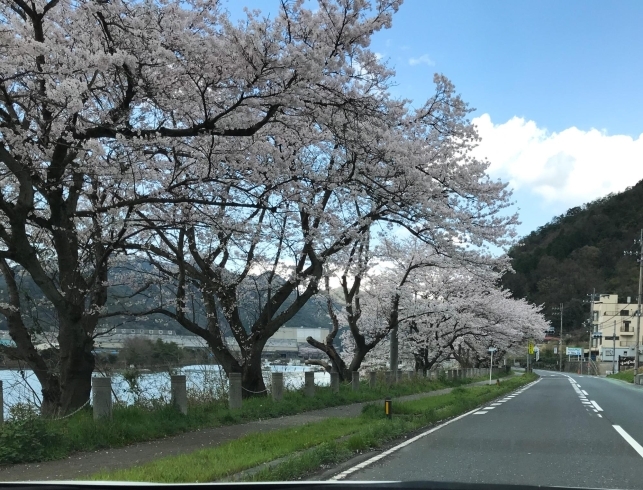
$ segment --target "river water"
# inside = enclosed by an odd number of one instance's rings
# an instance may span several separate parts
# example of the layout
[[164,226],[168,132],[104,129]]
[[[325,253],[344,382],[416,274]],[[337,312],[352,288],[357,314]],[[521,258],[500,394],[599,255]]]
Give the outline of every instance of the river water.
[[[137,400],[157,400],[169,402],[170,394],[170,374],[165,372],[142,373],[138,379],[138,385],[133,391],[121,374],[112,374],[113,395],[117,401],[127,404],[131,404]],[[9,417],[11,407],[19,403],[27,403],[40,406],[41,386],[31,370],[0,370],[0,379],[3,383],[3,408],[5,420]],[[215,397],[224,397],[227,390],[227,378],[219,365],[195,365],[181,368],[176,370],[176,374],[185,374],[189,396],[204,399]],[[266,368],[263,373],[266,386],[270,388],[271,372],[284,372],[284,382],[285,388],[294,390],[302,387],[304,383],[304,372],[315,370],[308,366],[281,366],[277,365]],[[330,382],[330,376],[327,372],[315,371],[315,384],[319,386],[328,386]]]

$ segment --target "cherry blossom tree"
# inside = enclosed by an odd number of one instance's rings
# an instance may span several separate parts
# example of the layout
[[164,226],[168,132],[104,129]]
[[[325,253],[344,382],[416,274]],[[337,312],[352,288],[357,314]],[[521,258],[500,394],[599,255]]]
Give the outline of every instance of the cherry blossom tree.
[[[274,19],[250,12],[244,22],[234,24],[215,2],[200,0],[152,2],[73,0],[14,0],[0,5],[0,243],[0,268],[8,286],[8,302],[0,306],[18,350],[43,384],[43,413],[67,413],[83,405],[89,399],[95,333],[109,301],[110,267],[124,253],[144,254],[170,284],[173,301],[155,309],[205,339],[227,372],[242,372],[246,393],[263,392],[259,358],[265,342],[317,292],[326,262],[380,225],[403,230],[440,252],[455,242],[481,247],[488,243],[502,246],[509,243],[515,217],[501,213],[510,203],[506,186],[487,177],[487,163],[470,157],[478,136],[467,119],[469,110],[446,77],[435,76],[435,92],[418,110],[388,94],[392,73],[368,48],[372,33],[389,26],[400,1],[320,0],[316,9],[305,9],[302,2],[284,2]],[[22,306],[13,281],[17,265],[29,274],[58,316],[59,370],[51,371],[34,349],[32,335],[21,317]],[[205,319],[198,325],[186,315],[188,295],[201,294]],[[241,320],[243,301],[252,292],[262,305],[251,326]],[[227,332],[237,346],[227,345]]]
[[[251,156],[289,151],[287,142],[278,136],[284,127],[296,135],[302,120],[333,118],[335,113],[358,114],[369,107],[359,98],[365,87],[376,88],[390,76],[366,48],[373,32],[388,26],[399,1],[320,1],[317,11],[302,8],[302,2],[285,3],[275,20],[248,13],[247,21],[235,26],[215,2],[197,0],[157,2],[42,0],[13,0],[0,4],[0,157],[2,188],[0,199],[0,268],[7,284],[9,301],[1,306],[19,354],[35,372],[43,387],[43,413],[68,413],[89,400],[91,375],[94,367],[93,338],[108,296],[108,271],[111,258],[136,231],[141,206],[158,203],[207,203],[229,208],[236,205],[218,185],[209,186],[223,159],[231,172],[269,178],[273,169],[258,168]],[[14,278],[17,264],[29,274],[58,315],[59,369],[52,372],[34,349],[32,335],[24,324]],[[363,80],[349,60],[353,59],[371,76]],[[276,158],[271,162],[275,169],[289,158]],[[201,159],[199,152],[209,147],[209,159]],[[264,201],[250,206],[271,206]]]
[[547,323],[537,307],[522,300],[511,299],[509,292],[498,287],[500,274],[498,270],[476,270],[447,270],[432,271],[423,281],[424,288],[417,301],[422,312],[404,331],[405,346],[416,360],[416,368],[426,371],[445,359],[455,359],[464,367],[479,367],[489,362],[488,347],[499,349],[493,357],[500,359],[508,349],[529,338],[542,338]]
[[[452,274],[459,275],[473,271],[479,273],[483,270],[501,266],[504,259],[494,259],[484,254],[468,251],[455,244],[449,247],[442,247],[439,254],[433,246],[415,238],[401,240],[384,235],[379,237],[373,251],[369,250],[370,241],[366,240],[354,245],[346,257],[338,255],[344,269],[326,275],[326,293],[328,300],[328,311],[333,323],[333,328],[323,343],[309,337],[308,342],[326,353],[331,363],[315,361],[309,363],[323,365],[327,370],[336,369],[342,378],[350,378],[350,372],[358,369],[366,359],[377,364],[385,364],[395,371],[399,360],[392,355],[397,354],[398,348],[390,350],[390,342],[398,342],[398,330],[402,333],[401,340],[404,345],[400,351],[408,357],[412,354],[420,364],[418,368],[427,369],[448,355],[448,345],[459,338],[460,330],[456,329],[448,339],[446,334],[441,337],[441,348],[430,349],[431,340],[418,335],[418,324],[433,330],[442,320],[435,307],[426,301],[438,278],[443,279]],[[339,312],[332,302],[328,285],[330,275],[334,275],[340,284],[343,307]],[[342,353],[336,343],[341,325],[347,325],[348,329],[341,340]]]

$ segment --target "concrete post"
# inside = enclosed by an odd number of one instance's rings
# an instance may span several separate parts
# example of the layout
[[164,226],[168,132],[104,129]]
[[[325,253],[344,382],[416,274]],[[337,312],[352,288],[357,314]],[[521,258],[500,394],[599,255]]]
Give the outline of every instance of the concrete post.
[[370,388],[374,388],[376,387],[377,379],[377,372],[375,371],[370,371],[369,374],[369,386]]
[[240,409],[242,406],[242,377],[241,373],[229,373],[229,391],[228,395],[229,401],[229,409]]
[[385,374],[386,383],[389,384],[393,384],[394,382],[392,371],[386,371]]
[[[273,401],[280,401],[283,399],[284,383],[284,372],[271,372],[271,393]],[[331,377],[332,380],[332,374]]]
[[110,377],[93,377],[92,380],[93,408],[93,417],[95,421],[102,418],[111,419],[112,415],[112,402],[111,379]]
[[353,371],[352,374],[352,390],[354,391],[358,391],[360,386],[360,382],[359,371]]
[[187,415],[188,408],[187,404],[186,375],[171,375],[171,403],[181,414]]
[[314,375],[314,371],[308,371],[304,373],[305,375],[305,385],[304,389],[306,397],[313,397],[315,393]]
[[335,394],[339,393],[340,388],[339,377],[339,373],[337,372],[331,372],[330,375],[330,382],[331,392]]

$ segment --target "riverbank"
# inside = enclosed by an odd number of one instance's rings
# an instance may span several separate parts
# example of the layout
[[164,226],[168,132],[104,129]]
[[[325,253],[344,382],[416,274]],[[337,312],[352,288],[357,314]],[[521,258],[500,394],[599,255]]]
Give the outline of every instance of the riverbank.
[[[380,384],[371,389],[365,382],[359,391],[352,391],[349,386],[341,385],[339,394],[331,393],[330,388],[318,387],[313,398],[305,397],[302,391],[287,391],[282,401],[276,402],[268,398],[245,399],[242,409],[230,411],[223,402],[212,402],[190,406],[187,415],[183,415],[168,406],[152,409],[135,406],[116,408],[111,421],[94,421],[90,410],[86,409],[67,419],[56,421],[33,420],[23,424],[6,423],[0,432],[0,455],[6,463],[33,462],[62,459],[70,456],[74,460],[81,458],[78,453],[110,448],[117,448],[147,441],[156,440],[183,433],[198,438],[199,431],[270,419],[282,420],[286,416],[298,414],[310,415],[309,411],[323,409],[325,413],[332,407],[339,407],[391,397],[399,397],[442,390],[480,381],[480,378],[447,380],[430,380],[423,378],[415,378],[392,386]],[[0,468],[0,480],[4,480],[10,467]]]

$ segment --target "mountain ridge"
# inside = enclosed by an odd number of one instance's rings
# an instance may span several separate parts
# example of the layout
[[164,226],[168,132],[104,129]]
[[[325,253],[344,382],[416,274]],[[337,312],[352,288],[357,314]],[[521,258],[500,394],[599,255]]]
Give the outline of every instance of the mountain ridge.
[[561,303],[565,305],[564,328],[567,332],[581,330],[582,322],[589,317],[589,305],[585,302],[590,292],[617,294],[625,300],[628,296],[636,300],[638,292],[638,267],[634,256],[625,256],[624,251],[636,251],[634,240],[640,238],[640,231],[643,226],[643,180],[619,193],[613,193],[581,206],[574,207],[522,238],[508,253],[515,272],[503,276],[503,285],[511,291],[514,297],[525,298],[537,304],[543,304],[545,316],[557,326],[560,320],[553,313],[552,307],[556,307]]

